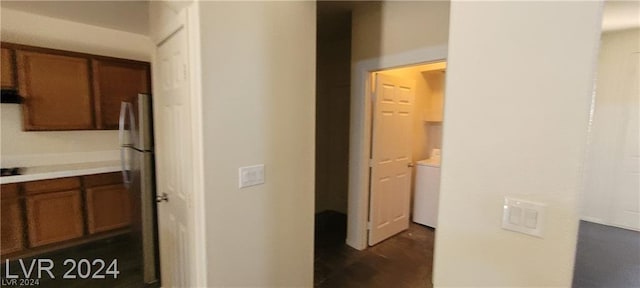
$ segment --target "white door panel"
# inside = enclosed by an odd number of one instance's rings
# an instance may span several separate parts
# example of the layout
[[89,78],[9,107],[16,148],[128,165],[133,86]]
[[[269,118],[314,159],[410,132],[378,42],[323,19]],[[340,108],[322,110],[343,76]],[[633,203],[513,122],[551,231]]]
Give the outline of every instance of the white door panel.
[[411,161],[411,138],[414,96],[414,90],[415,84],[411,81],[395,78],[377,73],[374,97],[374,106],[372,140],[372,160],[370,198],[370,214],[369,245],[374,245],[408,228],[409,223],[410,201],[411,169],[409,165]]
[[192,144],[189,101],[190,94],[187,70],[188,61],[186,28],[182,27],[159,45],[156,51],[157,75],[161,82],[155,92],[154,99],[155,109],[157,165],[158,184],[157,191],[159,196],[166,195],[168,201],[158,202],[158,211],[160,255],[162,286],[167,287],[191,287],[191,274],[190,259],[192,243],[191,233],[192,229],[190,209],[192,182],[190,178],[192,165],[191,150]]
[[622,115],[625,127],[622,131],[622,137],[618,138],[619,143],[618,147],[622,150],[618,168],[616,185],[613,187],[615,200],[612,220],[614,225],[640,231],[640,119],[640,80],[640,53],[631,54],[632,61],[630,61],[631,80],[629,84],[630,91],[625,91],[628,96],[628,100],[624,104],[626,112]]

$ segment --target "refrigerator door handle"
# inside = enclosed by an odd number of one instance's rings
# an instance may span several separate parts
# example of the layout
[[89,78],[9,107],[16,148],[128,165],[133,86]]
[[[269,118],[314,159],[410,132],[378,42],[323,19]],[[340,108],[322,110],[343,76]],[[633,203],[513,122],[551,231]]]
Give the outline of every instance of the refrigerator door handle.
[[137,128],[136,118],[134,118],[133,104],[126,102],[125,101],[127,109],[129,118],[129,126],[131,143],[127,143],[134,148],[139,149],[138,137]]
[[[126,123],[127,113],[131,122],[129,126],[130,130],[130,139],[133,138],[131,134],[135,134],[135,126],[133,122],[133,113],[131,110],[131,104],[126,102],[122,102],[121,105],[119,121],[119,138],[120,150],[121,166],[124,185],[128,188],[131,182],[131,173],[128,169],[126,160],[126,149],[132,147],[132,143],[126,143],[125,136]],[[128,164],[131,166],[131,163]]]
[[126,115],[126,102],[121,102],[121,106],[119,118],[119,146],[122,147],[125,145],[124,140],[125,119]]
[[126,170],[125,159],[126,147],[120,147],[121,168],[122,170],[123,182],[125,186],[125,187],[129,188],[129,183],[130,185],[131,181],[130,171]]

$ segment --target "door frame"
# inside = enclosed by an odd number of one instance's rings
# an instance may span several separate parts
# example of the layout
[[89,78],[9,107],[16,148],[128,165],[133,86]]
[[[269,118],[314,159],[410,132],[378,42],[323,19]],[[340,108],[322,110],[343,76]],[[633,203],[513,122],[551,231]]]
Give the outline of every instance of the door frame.
[[192,209],[191,218],[191,228],[188,234],[192,236],[192,251],[187,259],[191,259],[190,267],[192,267],[188,277],[193,280],[193,287],[207,287],[206,227],[204,183],[203,144],[202,93],[201,62],[199,18],[199,1],[183,1],[179,2],[165,1],[152,1],[157,9],[150,11],[158,13],[157,17],[167,21],[152,29],[150,37],[153,45],[152,58],[153,91],[157,90],[160,81],[155,68],[157,61],[156,48],[181,28],[187,32],[188,62],[189,84],[189,95],[190,99],[192,147],[192,196],[189,204]]
[[358,62],[353,66],[351,74],[352,80],[351,95],[349,161],[348,207],[346,244],[358,250],[364,250],[368,245],[367,237],[368,237],[367,225],[369,214],[370,173],[369,160],[371,153],[372,104],[371,91],[371,73],[383,70],[422,63],[447,61],[448,45],[440,45],[410,51],[363,60]]

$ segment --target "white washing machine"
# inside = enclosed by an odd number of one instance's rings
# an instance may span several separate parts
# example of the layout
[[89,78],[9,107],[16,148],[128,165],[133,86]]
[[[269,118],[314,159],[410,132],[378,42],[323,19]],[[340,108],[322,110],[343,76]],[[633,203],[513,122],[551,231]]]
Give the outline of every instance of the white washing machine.
[[429,159],[418,161],[416,169],[415,191],[413,205],[413,221],[417,223],[431,227],[436,228],[438,211],[438,207],[440,183],[440,160],[439,157],[434,159]]

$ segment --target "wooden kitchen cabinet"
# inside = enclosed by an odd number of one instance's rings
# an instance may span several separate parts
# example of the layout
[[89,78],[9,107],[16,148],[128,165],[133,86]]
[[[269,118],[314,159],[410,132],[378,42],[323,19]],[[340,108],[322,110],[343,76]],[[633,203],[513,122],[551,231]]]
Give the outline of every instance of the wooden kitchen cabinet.
[[427,96],[427,102],[424,120],[428,122],[443,122],[444,92],[445,75],[443,70],[433,70],[422,74],[427,83],[429,87],[430,92]]
[[1,48],[1,55],[0,64],[1,72],[0,70],[1,88],[4,89],[16,89],[15,78],[15,64],[13,55],[14,51],[6,48]]
[[133,102],[139,93],[149,94],[151,90],[150,79],[150,64],[146,62],[38,47],[2,42],[2,89],[16,89],[22,103],[23,123],[23,130],[30,131],[74,130],[117,129],[119,120],[121,101]]
[[0,187],[1,199],[0,198],[1,204],[0,210],[1,216],[1,231],[0,254],[3,255],[20,251],[25,248],[24,233],[24,223],[22,211],[22,207],[19,196],[18,185],[16,184],[5,184]]
[[149,63],[126,60],[118,60],[92,59],[93,83],[93,88],[95,100],[96,121],[98,129],[118,129],[121,101],[133,102],[139,93],[149,94],[150,90],[150,68]]
[[84,233],[83,230],[83,221],[80,180],[76,177],[64,178],[23,183],[23,188],[26,195],[26,210],[27,218],[28,236],[30,247],[36,247],[44,245],[82,237]]
[[112,230],[129,226],[131,223],[131,200],[130,193],[122,183],[121,173],[107,173],[103,174],[92,175],[84,177],[87,218],[87,227],[90,234]]
[[94,128],[92,97],[90,83],[89,62],[87,58],[27,51],[17,50],[16,55],[18,74],[18,85],[19,93],[24,99],[23,108],[24,130],[77,130]]

